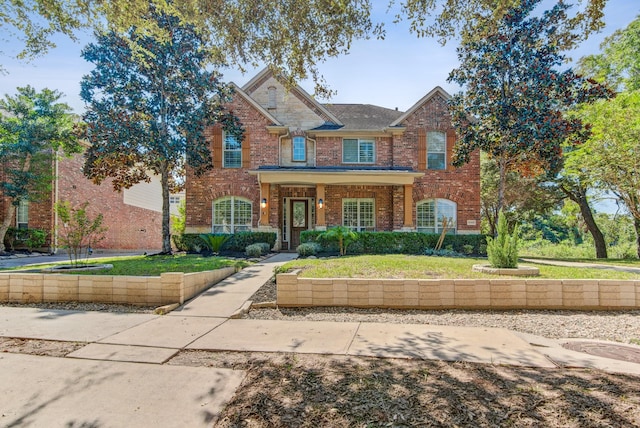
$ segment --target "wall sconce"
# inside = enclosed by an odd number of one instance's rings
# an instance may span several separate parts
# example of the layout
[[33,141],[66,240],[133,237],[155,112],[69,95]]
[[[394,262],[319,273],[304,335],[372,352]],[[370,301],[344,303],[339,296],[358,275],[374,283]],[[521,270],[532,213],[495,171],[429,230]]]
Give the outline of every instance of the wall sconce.
[[324,202],[322,198],[321,197],[318,201],[318,208],[321,209],[323,208]]
[[267,204],[267,202],[266,198],[263,198],[261,201],[261,208],[266,208]]

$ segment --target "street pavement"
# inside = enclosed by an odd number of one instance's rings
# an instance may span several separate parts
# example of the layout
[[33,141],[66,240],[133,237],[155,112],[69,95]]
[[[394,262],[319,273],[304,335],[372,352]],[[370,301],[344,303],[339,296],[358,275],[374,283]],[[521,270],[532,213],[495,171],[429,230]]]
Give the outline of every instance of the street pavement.
[[546,368],[585,367],[640,376],[640,364],[593,356],[563,348],[563,342],[497,328],[351,322],[273,321],[231,318],[248,307],[247,301],[273,274],[273,269],[293,258],[296,254],[281,253],[249,267],[223,281],[166,315],[70,311],[30,308],[0,307],[0,336],[80,342],[87,344],[64,358],[56,358],[4,353],[0,355],[0,425],[8,427],[37,426],[100,427],[137,426],[193,427],[209,426],[242,381],[245,372],[235,370],[170,366],[163,364],[182,350],[282,352],[456,361]]

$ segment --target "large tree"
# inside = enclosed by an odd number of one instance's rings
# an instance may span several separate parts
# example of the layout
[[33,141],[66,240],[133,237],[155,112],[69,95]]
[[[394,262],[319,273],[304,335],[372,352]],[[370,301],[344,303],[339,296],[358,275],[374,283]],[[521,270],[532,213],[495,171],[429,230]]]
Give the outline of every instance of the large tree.
[[[184,0],[178,1],[156,0],[22,0],[9,0],[0,3],[0,27],[4,34],[23,41],[24,48],[19,56],[28,57],[41,54],[55,45],[51,36],[61,33],[73,38],[78,29],[102,27],[119,32],[135,27],[139,35],[152,35],[168,41],[170,35],[151,21],[143,19],[151,9],[178,18],[181,23],[190,24],[206,39],[208,48],[227,59],[231,64],[240,65],[259,62],[272,64],[279,73],[292,81],[304,78],[309,74],[316,79],[318,93],[327,93],[327,89],[318,73],[317,64],[325,58],[346,52],[353,40],[372,35],[383,37],[384,33],[380,25],[371,21],[371,0],[219,0]],[[410,20],[412,31],[421,36],[435,36],[444,41],[457,35],[461,29],[477,19],[479,10],[488,12],[487,19],[494,21],[501,19],[506,10],[519,4],[520,0],[403,0],[398,2],[398,19]],[[603,26],[602,13],[607,0],[580,0],[583,5],[565,25],[561,31],[567,33],[576,30],[580,37],[565,38],[566,42],[571,44]]]
[[640,89],[640,15],[625,28],[618,30],[604,40],[600,46],[601,53],[584,57],[579,60],[579,71],[592,77],[599,81],[608,83],[618,90],[634,91]]
[[[206,69],[210,59],[204,47],[204,41],[191,25],[181,25],[177,18],[160,13],[150,13],[147,19],[152,19],[170,34],[170,40],[161,41],[149,36],[139,36],[132,28],[128,35],[119,35],[113,32],[97,36],[97,43],[88,45],[82,52],[84,58],[95,65],[95,69],[81,81],[81,97],[88,105],[84,117],[87,127],[86,136],[91,145],[85,154],[84,174],[98,184],[111,177],[114,190],[120,190],[150,179],[153,173],[160,177],[162,192],[162,252],[171,253],[169,196],[176,183],[174,173],[183,169],[186,161],[197,174],[211,167],[211,156],[203,130],[208,123],[221,123],[227,131],[241,140],[243,131],[236,118],[223,107],[230,98],[231,88],[222,82],[220,73]],[[131,41],[142,46],[152,57],[145,60],[132,52]]]
[[[545,215],[561,206],[563,197],[556,189],[551,189],[539,185],[539,180],[534,177],[523,177],[516,171],[509,171],[506,176],[503,209],[510,224],[514,223],[519,224],[523,222],[530,221],[538,215]],[[496,161],[488,158],[485,154],[481,154],[481,215],[488,234],[495,236],[497,232],[498,215],[500,211],[498,207],[498,194],[500,178],[499,167]]]
[[464,86],[466,92],[455,94],[450,103],[453,123],[459,135],[453,161],[454,165],[461,165],[469,161],[472,152],[479,149],[484,151],[498,163],[500,178],[498,194],[498,210],[503,207],[506,178],[508,171],[517,170],[524,176],[553,175],[562,167],[562,145],[568,137],[578,141],[583,137],[583,125],[579,118],[565,118],[563,114],[569,107],[610,95],[605,87],[583,78],[570,70],[559,70],[565,58],[560,51],[561,41],[568,36],[559,32],[567,18],[566,11],[570,7],[561,2],[539,16],[533,12],[541,0],[522,0],[519,6],[509,9],[496,26],[486,26],[486,21],[477,19],[479,27],[467,28],[467,32],[476,32],[483,37],[464,37],[458,51],[460,66],[451,73],[449,80]]
[[0,167],[3,173],[0,188],[2,195],[7,201],[0,229],[0,252],[5,251],[4,238],[8,229],[15,220],[16,208],[23,202],[36,202],[47,196],[54,177],[51,160],[60,153],[71,154],[81,151],[77,140],[71,108],[66,104],[57,102],[62,96],[60,92],[47,89],[37,92],[33,87],[18,87],[16,96],[6,95],[0,102]]
[[592,125],[592,132],[590,138],[567,161],[568,166],[576,168],[583,168],[588,171],[595,185],[613,192],[624,204],[634,219],[634,227],[636,232],[637,254],[640,258],[640,90],[621,93],[614,99],[583,106],[578,113],[581,118]]

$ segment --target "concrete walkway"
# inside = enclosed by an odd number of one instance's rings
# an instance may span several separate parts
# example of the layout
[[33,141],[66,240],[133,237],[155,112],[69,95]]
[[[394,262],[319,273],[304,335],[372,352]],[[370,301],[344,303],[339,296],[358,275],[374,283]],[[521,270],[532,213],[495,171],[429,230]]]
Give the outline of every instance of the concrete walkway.
[[[46,421],[48,426],[207,426],[234,392],[243,377],[242,371],[169,366],[163,364],[182,350],[285,352],[398,358],[429,359],[548,368],[561,367],[588,367],[640,376],[640,364],[597,357],[563,348],[560,341],[494,328],[348,322],[323,322],[271,321],[229,318],[247,307],[247,299],[273,275],[273,269],[296,256],[281,253],[252,266],[222,281],[168,315],[130,314],[50,310],[31,308],[0,307],[0,336],[82,342],[87,345],[61,359],[14,354],[0,354],[0,391],[0,395],[8,398],[0,404],[1,426],[38,426]],[[189,420],[175,417],[191,415]]]

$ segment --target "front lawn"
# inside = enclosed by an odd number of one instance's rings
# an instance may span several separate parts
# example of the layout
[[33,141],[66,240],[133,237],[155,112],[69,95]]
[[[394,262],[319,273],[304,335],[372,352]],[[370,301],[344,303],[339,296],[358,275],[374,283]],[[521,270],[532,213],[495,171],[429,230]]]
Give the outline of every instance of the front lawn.
[[[186,273],[213,270],[225,267],[238,265],[246,266],[247,262],[241,260],[231,259],[223,257],[204,257],[199,255],[189,254],[178,254],[169,256],[162,255],[150,256],[139,255],[135,256],[95,258],[89,260],[89,264],[112,264],[113,268],[108,270],[90,271],[83,271],[82,275],[153,276],[158,276],[162,273],[167,272],[182,272]],[[12,269],[32,269],[56,266],[56,264],[49,264],[45,265],[31,266]],[[69,260],[58,264],[69,264]]]
[[[505,278],[505,276],[491,275],[472,271],[472,265],[477,264],[484,264],[488,263],[486,259],[476,258],[456,258],[425,256],[395,255],[364,255],[360,256],[349,256],[320,259],[299,259],[286,263],[280,270],[302,269],[300,277],[319,278],[339,277],[346,278],[408,278],[441,279],[487,278]],[[640,279],[640,274],[621,272],[609,270],[551,266],[527,262],[521,264],[539,267],[541,276],[535,278],[554,279]]]

